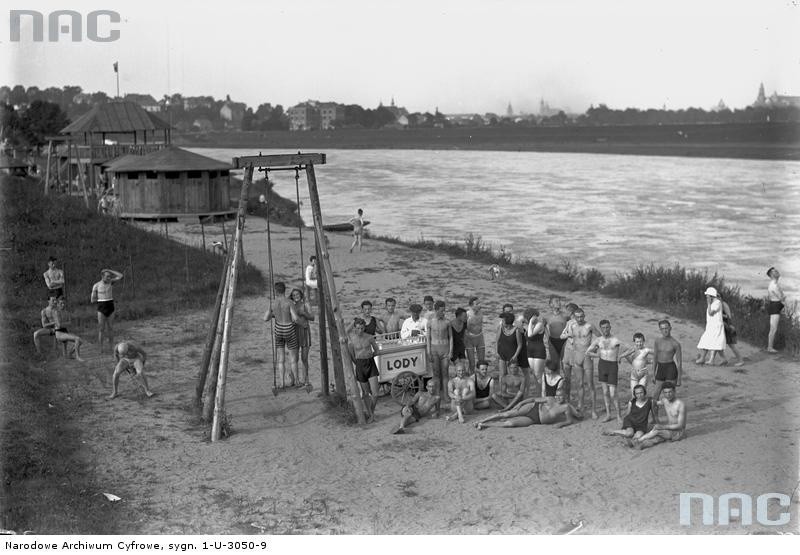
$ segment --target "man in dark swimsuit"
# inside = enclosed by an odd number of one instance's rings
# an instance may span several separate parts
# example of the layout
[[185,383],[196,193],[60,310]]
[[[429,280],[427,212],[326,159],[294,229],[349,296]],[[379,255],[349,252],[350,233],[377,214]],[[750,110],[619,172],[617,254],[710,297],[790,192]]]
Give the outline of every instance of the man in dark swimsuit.
[[655,383],[655,389],[653,397],[654,401],[658,401],[660,397],[661,391],[665,382],[672,382],[677,386],[681,386],[682,366],[682,355],[680,343],[671,336],[671,325],[669,321],[665,319],[658,322],[661,337],[655,339],[653,350],[654,351],[655,369],[654,379]]

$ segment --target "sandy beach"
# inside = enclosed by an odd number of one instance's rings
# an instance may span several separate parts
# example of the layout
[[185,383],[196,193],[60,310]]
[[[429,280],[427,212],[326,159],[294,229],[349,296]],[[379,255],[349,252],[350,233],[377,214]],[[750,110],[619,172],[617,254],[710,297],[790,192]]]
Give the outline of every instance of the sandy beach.
[[[99,355],[93,337],[83,350],[88,363],[50,359],[45,370],[61,373],[61,396],[50,403],[86,403],[80,459],[96,485],[121,497],[126,510],[136,515],[130,534],[206,534],[255,533],[282,534],[555,534],[582,520],[581,533],[768,533],[797,531],[798,435],[800,412],[795,393],[800,383],[796,361],[741,343],[745,367],[696,367],[692,362],[701,327],[683,320],[672,319],[673,335],[683,345],[684,379],[677,393],[688,405],[687,439],[641,451],[629,449],[620,439],[601,436],[601,431],[615,426],[589,419],[561,430],[546,426],[478,431],[471,425],[479,416],[469,415],[467,424],[425,419],[402,435],[389,434],[399,420],[399,405],[389,397],[380,397],[373,425],[346,425],[320,400],[318,330],[312,322],[311,375],[315,390],[287,389],[274,396],[271,344],[262,317],[267,304],[266,296],[237,299],[226,401],[234,435],[212,445],[189,408],[211,311],[190,311],[152,319],[117,323],[117,337],[138,340],[148,352],[147,373],[156,396],[147,400],[126,375],[121,378],[121,398],[106,402],[113,363],[110,355]],[[331,260],[345,319],[358,315],[360,301],[370,299],[380,314],[385,296],[394,296],[403,312],[426,293],[447,302],[448,317],[472,295],[480,296],[485,307],[487,351],[491,356],[496,313],[507,300],[519,310],[529,306],[545,310],[551,291],[510,279],[490,282],[485,266],[440,254],[366,240],[363,252],[349,253],[350,235],[330,233]],[[738,517],[727,526],[701,526],[698,508],[691,527],[679,525],[678,501],[680,492],[702,492],[716,497],[733,491],[756,496],[773,491],[791,496],[791,508],[770,507],[773,519],[781,511],[792,512],[787,526],[744,525]],[[636,330],[645,333],[649,346],[658,331],[657,320],[670,316],[599,295],[558,293],[583,307],[590,323],[609,318],[615,334],[628,343]],[[272,244],[276,278],[298,285],[302,269],[297,230],[273,226]],[[265,221],[248,217],[244,242],[245,259],[267,273]],[[200,225],[170,225],[170,238],[200,245]],[[629,365],[620,370],[620,400],[627,400]],[[303,241],[306,260],[313,247],[313,236],[306,230]],[[207,245],[223,235],[205,227]]]

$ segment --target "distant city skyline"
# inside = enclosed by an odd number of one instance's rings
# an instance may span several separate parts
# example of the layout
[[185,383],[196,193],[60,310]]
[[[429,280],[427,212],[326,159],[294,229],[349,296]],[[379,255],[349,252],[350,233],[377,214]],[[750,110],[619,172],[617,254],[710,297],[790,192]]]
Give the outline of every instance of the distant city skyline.
[[8,84],[41,87],[77,85],[87,92],[103,91],[113,97],[117,91],[113,63],[119,62],[120,92],[150,94],[159,100],[164,94],[209,95],[245,103],[254,109],[265,101],[286,108],[309,99],[361,105],[367,109],[394,101],[412,112],[505,113],[510,102],[515,113],[538,113],[542,98],[553,108],[581,114],[591,105],[605,104],[612,108],[713,108],[721,99],[730,108],[742,108],[754,102],[761,82],[768,93],[800,95],[797,53],[800,49],[800,9],[790,1],[694,2],[680,0],[663,5],[625,0],[603,2],[498,0],[488,1],[417,0],[369,2],[358,0],[233,1],[222,3],[205,0],[189,3],[76,0],[64,7],[40,0],[26,3],[23,8],[43,12],[68,8],[84,14],[102,8],[120,13],[119,39],[112,42],[70,42],[65,34],[56,42],[33,42],[29,23],[23,22],[20,42],[9,42],[9,13],[5,12],[2,38]]

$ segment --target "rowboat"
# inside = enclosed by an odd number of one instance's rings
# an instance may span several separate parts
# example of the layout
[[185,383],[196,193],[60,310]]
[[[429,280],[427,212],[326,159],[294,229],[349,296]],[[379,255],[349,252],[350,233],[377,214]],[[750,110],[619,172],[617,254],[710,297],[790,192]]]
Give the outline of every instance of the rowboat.
[[[323,231],[340,232],[353,231],[353,223],[348,222],[333,224],[323,225]],[[366,219],[363,223],[364,226],[366,226],[371,222]]]

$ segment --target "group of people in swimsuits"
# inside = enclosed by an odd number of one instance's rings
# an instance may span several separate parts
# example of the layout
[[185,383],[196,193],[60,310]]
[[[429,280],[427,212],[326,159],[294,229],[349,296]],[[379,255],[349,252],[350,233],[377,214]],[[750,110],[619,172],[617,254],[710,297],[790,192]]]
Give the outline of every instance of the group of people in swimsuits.
[[[132,341],[114,342],[113,317],[115,310],[113,291],[113,285],[124,277],[122,273],[111,269],[104,269],[100,271],[101,279],[93,285],[90,298],[91,303],[95,305],[98,325],[98,342],[100,353],[104,352],[103,345],[107,341],[115,357],[116,365],[112,377],[112,393],[109,399],[118,397],[119,375],[126,370],[142,387],[147,397],[153,396],[144,373],[146,355],[141,346]],[[61,346],[65,357],[74,353],[76,360],[84,362],[79,350],[84,342],[77,334],[70,333],[66,326],[70,317],[66,307],[66,281],[64,269],[58,267],[58,258],[50,256],[48,263],[48,269],[43,275],[47,290],[48,305],[40,311],[41,328],[36,330],[33,335],[34,346],[37,354],[41,355],[41,336],[53,336]]]
[[[633,345],[627,346],[611,334],[611,323],[604,319],[596,326],[586,322],[584,310],[571,302],[564,313],[559,296],[550,297],[548,315],[531,308],[518,315],[511,304],[506,304],[500,314],[495,339],[497,376],[492,375],[486,356],[484,317],[479,298],[470,297],[467,309],[457,308],[452,319],[445,318],[445,303],[426,296],[423,307],[415,304],[409,307],[412,314],[401,326],[401,337],[411,329],[427,336],[429,364],[433,375],[424,386],[401,410],[401,423],[392,433],[403,433],[409,424],[425,416],[439,417],[443,403],[450,405],[451,411],[445,418],[465,422],[465,415],[484,409],[496,409],[494,413],[474,423],[476,428],[528,426],[538,424],[569,425],[583,419],[585,398],[588,389],[591,416],[597,419],[594,360],[598,360],[597,375],[602,387],[607,422],[615,418],[621,427],[607,434],[624,436],[632,447],[648,447],[662,441],[682,439],[685,426],[685,406],[674,394],[682,375],[680,344],[671,335],[671,324],[665,320],[659,323],[660,336],[651,348],[646,347],[644,334],[636,332]],[[370,315],[372,305],[367,301],[368,312],[356,322],[357,340],[364,332],[365,324],[380,332],[395,330],[402,318],[397,316],[395,299],[387,299],[387,318],[395,325],[387,327],[384,321]],[[359,342],[357,373],[364,382],[374,378],[377,389],[377,370],[372,362],[374,338]],[[623,415],[617,400],[619,365],[624,359],[630,363],[631,399]],[[648,367],[654,365],[655,397],[647,398]],[[667,423],[659,422],[658,407],[664,407]],[[452,364],[455,376],[450,377],[449,368]],[[573,392],[577,398],[573,405]]]

